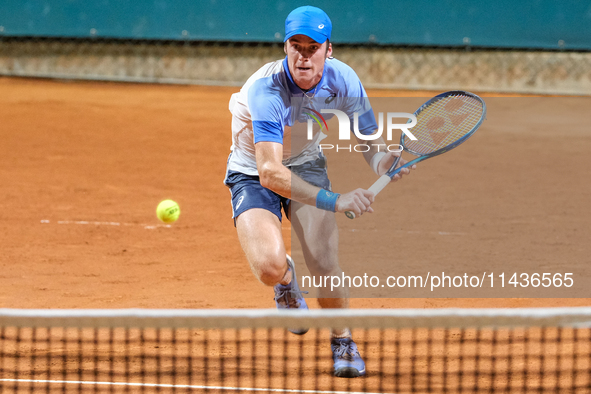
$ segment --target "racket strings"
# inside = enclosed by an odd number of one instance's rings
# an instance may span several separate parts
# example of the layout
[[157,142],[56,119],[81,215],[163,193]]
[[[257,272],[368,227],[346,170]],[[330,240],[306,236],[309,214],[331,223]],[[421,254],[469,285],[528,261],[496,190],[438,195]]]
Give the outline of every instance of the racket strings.
[[410,129],[411,132],[418,140],[412,140],[405,135],[403,142],[405,150],[417,155],[423,155],[432,153],[438,150],[455,143],[475,128],[481,119],[483,111],[483,105],[481,101],[471,96],[463,95],[455,95],[445,97],[424,107],[417,115],[417,125]]

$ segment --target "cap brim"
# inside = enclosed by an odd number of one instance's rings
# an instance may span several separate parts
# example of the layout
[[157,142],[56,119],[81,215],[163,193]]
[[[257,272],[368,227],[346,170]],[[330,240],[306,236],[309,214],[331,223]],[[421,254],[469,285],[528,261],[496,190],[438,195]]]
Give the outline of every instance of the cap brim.
[[310,29],[300,28],[287,34],[285,38],[284,37],[284,42],[285,42],[290,38],[296,35],[302,34],[307,36],[316,42],[320,44],[322,44],[327,40],[326,36],[314,30]]

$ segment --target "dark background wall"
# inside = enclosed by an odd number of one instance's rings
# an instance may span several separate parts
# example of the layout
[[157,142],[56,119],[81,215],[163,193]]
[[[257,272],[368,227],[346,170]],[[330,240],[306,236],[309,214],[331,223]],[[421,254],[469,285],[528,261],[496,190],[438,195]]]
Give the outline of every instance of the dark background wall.
[[298,1],[276,0],[266,1],[208,0],[5,0],[0,2],[0,36],[94,37],[145,39],[228,41],[281,42],[284,34],[284,20],[288,13],[297,6],[310,4],[323,8],[330,16],[334,24],[332,41],[338,43],[368,43],[422,46],[470,46],[512,48],[557,49],[591,50],[591,1],[559,0],[507,0],[485,1],[455,0],[337,1]]

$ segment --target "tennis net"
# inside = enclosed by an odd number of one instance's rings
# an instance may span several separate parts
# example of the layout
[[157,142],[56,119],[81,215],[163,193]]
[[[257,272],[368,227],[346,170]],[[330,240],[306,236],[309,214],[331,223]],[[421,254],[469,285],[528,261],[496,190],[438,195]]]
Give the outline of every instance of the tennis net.
[[[308,313],[268,310],[24,310],[0,309],[0,392],[5,393],[137,393],[167,392],[184,393],[217,392],[289,392],[312,393],[361,392],[382,393],[583,393],[591,390],[591,308],[552,308],[554,309],[314,310]],[[349,327],[366,363],[367,377],[345,379],[332,376],[332,354],[330,348],[330,329]],[[311,327],[307,335],[297,336],[286,331],[290,327]]]

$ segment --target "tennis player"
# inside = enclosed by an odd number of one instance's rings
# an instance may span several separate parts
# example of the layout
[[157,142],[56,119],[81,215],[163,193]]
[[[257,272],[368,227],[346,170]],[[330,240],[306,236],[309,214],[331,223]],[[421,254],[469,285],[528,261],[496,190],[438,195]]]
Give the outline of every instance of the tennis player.
[[[281,230],[282,208],[294,228],[302,246],[305,260],[311,274],[317,276],[335,275],[340,277],[342,273],[338,263],[338,237],[335,212],[353,211],[358,216],[372,211],[373,193],[367,190],[359,189],[341,194],[332,191],[326,168],[326,159],[319,148],[320,140],[327,135],[317,132],[311,140],[299,139],[304,143],[294,144],[296,137],[306,137],[306,129],[296,125],[302,105],[292,104],[321,99],[328,103],[337,98],[361,98],[368,97],[359,79],[350,67],[332,57],[332,46],[330,42],[332,24],[327,14],[318,7],[305,6],[292,10],[285,22],[285,58],[265,65],[251,76],[239,92],[231,96],[229,108],[232,114],[232,145],[224,183],[230,188],[234,221],[240,242],[255,276],[264,284],[274,286],[276,306],[281,309],[287,308],[308,309],[297,282],[293,260],[287,256]],[[331,337],[335,375],[341,377],[355,377],[365,375],[365,366],[349,329],[332,330]],[[364,154],[366,160],[378,175],[382,175],[393,163],[396,153],[378,152],[376,145],[385,142],[380,138],[372,142],[373,148]],[[348,288],[334,290],[319,288],[318,301],[322,308],[348,308]],[[373,134],[377,128],[373,111],[367,110],[359,116],[359,129],[362,134]],[[352,106],[340,108],[353,120]],[[307,332],[306,327],[289,330],[300,335]],[[409,174],[408,168],[400,174]],[[400,166],[407,162],[400,160]]]

